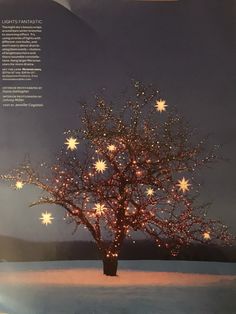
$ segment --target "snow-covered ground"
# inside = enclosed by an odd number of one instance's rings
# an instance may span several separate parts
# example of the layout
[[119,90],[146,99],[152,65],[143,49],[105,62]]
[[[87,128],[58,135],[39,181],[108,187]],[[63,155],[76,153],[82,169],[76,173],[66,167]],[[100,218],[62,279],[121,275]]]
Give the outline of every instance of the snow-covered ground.
[[236,264],[204,262],[158,261],[119,261],[119,276],[115,277],[102,276],[101,261],[69,261],[68,262],[0,263],[0,313],[17,314],[58,314],[62,313],[69,314],[164,314],[236,314]]

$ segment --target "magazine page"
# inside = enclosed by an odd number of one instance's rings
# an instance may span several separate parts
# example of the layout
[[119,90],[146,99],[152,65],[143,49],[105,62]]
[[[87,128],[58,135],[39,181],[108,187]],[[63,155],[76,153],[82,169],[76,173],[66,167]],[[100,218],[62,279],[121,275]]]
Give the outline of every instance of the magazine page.
[[84,314],[190,314],[236,314],[236,242],[235,179],[236,173],[235,126],[236,30],[236,0],[0,0],[0,202],[0,314],[43,314],[47,313]]

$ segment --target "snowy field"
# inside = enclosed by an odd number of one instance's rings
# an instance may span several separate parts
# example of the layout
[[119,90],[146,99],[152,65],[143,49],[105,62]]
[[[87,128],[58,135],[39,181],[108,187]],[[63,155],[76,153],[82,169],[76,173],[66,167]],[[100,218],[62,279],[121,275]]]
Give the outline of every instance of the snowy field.
[[15,314],[101,314],[196,314],[236,314],[236,264],[199,262],[163,261],[119,261],[119,276],[115,277],[102,276],[101,261],[69,261],[68,262],[0,263],[0,313]]

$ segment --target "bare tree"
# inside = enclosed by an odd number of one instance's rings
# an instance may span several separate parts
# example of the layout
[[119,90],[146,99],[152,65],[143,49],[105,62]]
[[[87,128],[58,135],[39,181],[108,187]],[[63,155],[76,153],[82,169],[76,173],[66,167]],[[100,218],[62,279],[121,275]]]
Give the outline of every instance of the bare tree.
[[66,211],[68,219],[72,220],[77,226],[84,225],[91,234],[101,254],[105,275],[115,276],[117,272],[118,257],[124,240],[135,231],[139,231],[149,236],[155,240],[158,247],[165,247],[170,249],[173,255],[177,255],[180,248],[196,241],[204,243],[212,242],[228,244],[232,241],[232,237],[229,233],[226,226],[215,220],[207,219],[206,214],[206,206],[197,204],[197,199],[199,185],[194,182],[194,175],[196,171],[215,160],[214,151],[207,152],[205,140],[196,142],[194,133],[176,112],[169,112],[169,108],[164,100],[158,98],[158,93],[151,86],[145,87],[139,82],[135,82],[135,92],[119,111],[105,101],[104,97],[96,97],[94,105],[83,104],[82,128],[75,130],[66,131],[66,146],[58,155],[54,164],[48,168],[43,166],[37,171],[29,162],[1,177],[20,185],[29,184],[34,185],[45,192],[44,196],[31,205],[48,204],[56,204],[62,206]]

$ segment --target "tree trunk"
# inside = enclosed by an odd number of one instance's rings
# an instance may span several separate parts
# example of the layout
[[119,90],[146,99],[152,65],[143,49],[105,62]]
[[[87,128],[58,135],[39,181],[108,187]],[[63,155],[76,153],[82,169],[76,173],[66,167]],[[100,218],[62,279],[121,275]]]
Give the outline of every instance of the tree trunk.
[[117,276],[117,272],[118,260],[117,258],[110,258],[104,257],[103,260],[103,271],[104,275],[111,276]]

